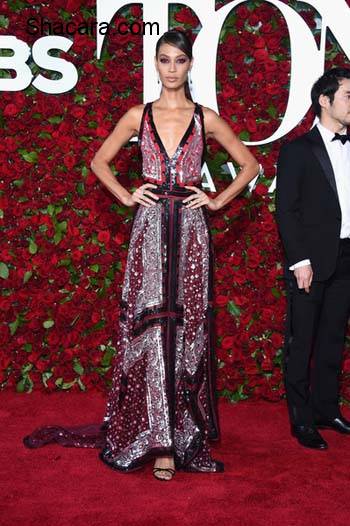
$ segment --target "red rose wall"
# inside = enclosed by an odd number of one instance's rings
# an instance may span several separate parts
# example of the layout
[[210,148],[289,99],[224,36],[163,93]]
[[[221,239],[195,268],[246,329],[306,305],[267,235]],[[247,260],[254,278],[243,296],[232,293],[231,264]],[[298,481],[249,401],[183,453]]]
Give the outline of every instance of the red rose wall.
[[[113,35],[106,37],[101,59],[96,61],[96,36],[74,34],[74,43],[66,57],[78,69],[79,79],[74,89],[64,94],[48,95],[30,87],[22,92],[1,92],[0,113],[0,202],[1,236],[0,261],[0,385],[18,391],[108,389],[117,335],[120,294],[133,210],[124,207],[106,190],[89,168],[92,157],[124,112],[132,106],[143,102],[142,35]],[[285,312],[285,296],[282,275],[282,254],[274,217],[274,194],[266,193],[275,175],[275,165],[281,141],[252,149],[265,171],[252,193],[247,192],[210,217],[216,259],[215,270],[216,351],[218,360],[218,391],[234,401],[250,397],[279,400],[284,394],[281,366]],[[223,26],[218,51],[217,74],[217,92],[220,114],[243,140],[257,141],[268,137],[278,127],[287,104],[290,72],[290,50],[287,26],[279,11],[266,1],[248,1],[232,11]],[[53,20],[73,20],[77,23],[96,19],[95,0],[55,0],[47,4],[32,1],[13,0],[0,3],[0,34],[14,35],[31,45],[36,38],[25,31],[25,21],[32,16],[41,16]],[[131,142],[120,151],[110,165],[117,178],[129,189],[141,184],[141,160],[137,145]],[[207,162],[218,192],[230,183],[230,178],[222,168],[230,158],[218,143],[209,140]],[[199,21],[192,11],[180,4],[171,6],[169,26],[187,29],[194,40],[200,28]],[[348,64],[347,59],[329,31],[325,66]],[[302,15],[318,40],[321,36],[315,22],[316,11],[307,4],[285,1]],[[142,21],[142,5],[132,4],[118,13],[118,21]],[[350,400],[350,355],[346,350],[342,378],[342,396]],[[313,125],[312,111],[284,141],[307,131]],[[29,62],[33,75],[40,70],[35,64]],[[217,9],[227,3],[217,1]]]

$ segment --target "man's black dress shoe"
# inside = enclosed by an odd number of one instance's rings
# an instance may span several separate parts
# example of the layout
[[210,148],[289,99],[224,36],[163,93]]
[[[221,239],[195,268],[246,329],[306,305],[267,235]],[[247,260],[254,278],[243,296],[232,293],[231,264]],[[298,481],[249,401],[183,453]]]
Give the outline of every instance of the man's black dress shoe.
[[328,418],[319,417],[315,422],[317,428],[324,429],[332,429],[340,433],[346,434],[350,434],[350,422],[341,416],[340,417]]
[[328,448],[327,442],[325,441],[317,430],[315,426],[311,425],[291,425],[291,431],[292,435],[296,438],[301,445],[308,448],[318,449],[323,450]]

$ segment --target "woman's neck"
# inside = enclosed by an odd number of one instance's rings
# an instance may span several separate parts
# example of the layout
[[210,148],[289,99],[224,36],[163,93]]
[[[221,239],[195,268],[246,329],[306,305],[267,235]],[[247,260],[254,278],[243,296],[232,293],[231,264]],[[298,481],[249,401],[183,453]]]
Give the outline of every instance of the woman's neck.
[[186,97],[184,91],[183,86],[180,90],[168,90],[167,88],[163,88],[157,103],[159,106],[166,107],[170,109],[174,109],[183,108],[190,105],[187,103],[190,102]]

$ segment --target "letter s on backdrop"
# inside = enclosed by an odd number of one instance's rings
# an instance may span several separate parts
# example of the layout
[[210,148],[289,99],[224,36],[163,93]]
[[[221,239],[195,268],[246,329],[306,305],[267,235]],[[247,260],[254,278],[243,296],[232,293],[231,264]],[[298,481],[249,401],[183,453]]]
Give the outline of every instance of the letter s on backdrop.
[[[51,49],[56,49],[64,51],[68,51],[73,43],[70,39],[59,36],[46,36],[38,39],[33,45],[32,54],[34,62],[40,67],[46,70],[55,71],[62,74],[62,78],[58,79],[49,79],[40,74],[34,79],[33,84],[37,89],[46,93],[57,94],[67,92],[75,86],[78,80],[78,74],[74,65],[62,58],[50,56],[48,53]],[[13,56],[0,56],[0,69],[14,70],[16,73],[16,78],[0,78],[0,91],[18,91],[23,90],[31,84],[33,77],[30,67],[26,63],[30,55],[30,48],[25,42],[13,36],[4,36],[3,34],[0,38],[0,50],[8,49],[13,51]]]

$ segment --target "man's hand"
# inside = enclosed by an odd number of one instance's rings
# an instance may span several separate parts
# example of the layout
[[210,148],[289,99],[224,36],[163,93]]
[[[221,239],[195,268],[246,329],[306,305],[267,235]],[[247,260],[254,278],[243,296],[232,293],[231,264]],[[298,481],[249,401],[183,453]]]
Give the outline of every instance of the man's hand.
[[313,273],[311,265],[305,265],[300,267],[299,267],[294,270],[294,275],[297,281],[298,287],[300,289],[304,289],[308,293],[310,292],[310,288],[312,281],[313,277]]

